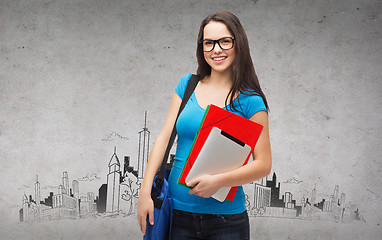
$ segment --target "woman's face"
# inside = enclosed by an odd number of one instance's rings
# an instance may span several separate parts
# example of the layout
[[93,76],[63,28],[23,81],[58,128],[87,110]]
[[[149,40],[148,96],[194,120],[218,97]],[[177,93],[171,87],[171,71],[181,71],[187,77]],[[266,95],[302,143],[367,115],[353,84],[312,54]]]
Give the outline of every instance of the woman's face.
[[221,73],[228,72],[232,71],[232,64],[234,60],[235,56],[235,52],[234,41],[232,49],[225,50],[220,47],[218,43],[214,43],[211,41],[206,42],[206,39],[211,40],[215,40],[224,39],[220,41],[223,48],[229,48],[230,44],[230,40],[234,40],[228,38],[222,39],[228,37],[233,37],[232,35],[224,23],[219,22],[211,21],[204,28],[203,37],[204,35],[204,41],[203,45],[206,46],[210,45],[211,46],[214,44],[213,50],[208,52],[204,52],[204,57],[206,61],[211,67],[211,71],[215,71]]

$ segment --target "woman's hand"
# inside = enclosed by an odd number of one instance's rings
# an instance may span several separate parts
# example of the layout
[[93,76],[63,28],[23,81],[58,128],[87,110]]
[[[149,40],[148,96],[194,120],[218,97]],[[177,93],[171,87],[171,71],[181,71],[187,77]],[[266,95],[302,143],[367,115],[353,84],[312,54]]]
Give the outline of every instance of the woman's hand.
[[191,181],[186,184],[190,187],[194,186],[193,187],[188,193],[193,194],[204,198],[208,198],[215,194],[222,186],[219,183],[219,179],[218,175],[204,175],[199,177],[198,177]]
[[149,221],[152,226],[154,223],[154,208],[153,201],[151,198],[151,196],[146,194],[147,195],[140,195],[139,198],[138,202],[137,215],[138,223],[139,223],[142,234],[145,235],[146,231],[147,215],[149,216]]

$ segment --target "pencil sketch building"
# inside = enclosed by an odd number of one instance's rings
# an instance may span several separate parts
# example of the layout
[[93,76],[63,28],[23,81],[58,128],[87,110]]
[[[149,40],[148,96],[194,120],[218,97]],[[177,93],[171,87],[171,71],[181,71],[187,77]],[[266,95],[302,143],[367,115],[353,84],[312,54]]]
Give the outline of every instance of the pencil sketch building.
[[97,213],[97,206],[95,201],[95,197],[94,193],[90,192],[85,196],[81,196],[80,199],[81,207],[80,212],[80,216],[83,217],[88,217],[92,216]]
[[145,164],[147,163],[149,155],[149,146],[150,136],[150,132],[147,127],[147,112],[145,112],[145,123],[144,127],[139,133],[139,140],[138,159],[138,177],[139,179],[143,179]]
[[[99,197],[96,208],[97,208],[99,213],[106,213],[131,212],[131,203],[133,200],[133,198],[137,198],[137,194],[140,186],[138,182],[140,181],[138,177],[139,171],[134,169],[130,164],[130,157],[125,155],[124,160],[123,171],[115,148],[112,156],[109,162],[108,166],[107,183],[102,185],[99,189]],[[127,201],[129,204],[124,203]]]
[[117,212],[119,211],[120,189],[120,181],[121,177],[120,164],[119,160],[116,154],[116,148],[114,149],[114,153],[112,156],[108,166],[109,172],[108,170],[107,181],[107,191],[106,208],[106,212],[111,213]]

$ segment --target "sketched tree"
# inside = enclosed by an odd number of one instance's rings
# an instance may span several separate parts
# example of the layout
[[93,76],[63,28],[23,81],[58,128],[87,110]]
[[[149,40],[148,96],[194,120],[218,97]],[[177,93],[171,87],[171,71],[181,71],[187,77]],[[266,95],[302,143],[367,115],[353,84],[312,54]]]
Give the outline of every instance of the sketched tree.
[[131,215],[133,210],[133,200],[139,197],[139,190],[141,186],[141,184],[138,179],[133,173],[127,172],[126,172],[122,182],[121,181],[121,185],[123,185],[127,186],[126,190],[123,191],[121,195],[121,198],[124,200],[129,202],[129,209],[127,215]]

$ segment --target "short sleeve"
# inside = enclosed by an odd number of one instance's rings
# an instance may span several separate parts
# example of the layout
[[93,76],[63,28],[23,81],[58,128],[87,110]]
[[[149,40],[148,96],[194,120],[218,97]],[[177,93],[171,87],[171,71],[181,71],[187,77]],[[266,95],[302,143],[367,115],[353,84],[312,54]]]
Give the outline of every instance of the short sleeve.
[[267,109],[261,96],[259,95],[250,95],[250,96],[241,94],[243,95],[241,95],[240,103],[243,109],[244,114],[245,118],[249,119],[251,117],[256,113],[260,111],[265,111],[268,113]]
[[184,94],[188,83],[192,75],[193,74],[189,73],[181,77],[175,89],[175,91],[180,98],[183,99]]

